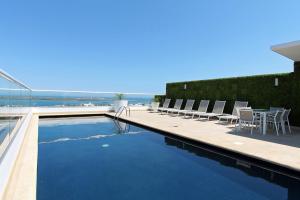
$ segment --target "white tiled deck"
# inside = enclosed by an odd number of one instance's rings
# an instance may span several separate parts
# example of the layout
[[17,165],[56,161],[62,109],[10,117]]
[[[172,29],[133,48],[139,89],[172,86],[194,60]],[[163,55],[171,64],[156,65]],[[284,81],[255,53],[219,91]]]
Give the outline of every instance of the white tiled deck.
[[147,111],[134,111],[129,118],[122,114],[122,118],[139,124],[160,130],[183,137],[195,140],[219,147],[256,158],[277,164],[292,169],[300,171],[300,132],[298,128],[293,128],[292,134],[281,135],[279,136],[271,132],[267,133],[266,135],[262,135],[258,130],[251,135],[249,129],[242,130],[241,133],[235,131],[234,126],[229,124],[220,123],[216,120],[210,121],[205,120],[185,119],[181,117],[174,117],[166,115],[162,115],[157,113],[151,113]]
[[[264,136],[256,131],[252,136],[248,130],[238,134],[234,130],[232,125],[225,124],[220,124],[216,121],[199,121],[191,119],[184,119],[181,117],[173,117],[166,115],[161,115],[157,113],[151,113],[147,111],[143,108],[134,108],[129,118],[122,114],[121,118],[149,127],[160,130],[183,137],[203,142],[249,156],[257,158],[293,169],[300,171],[300,133],[299,129],[294,129],[292,134],[276,136],[275,134],[268,134]],[[32,111],[34,115],[28,128],[17,160],[3,198],[11,200],[26,197],[25,199],[35,199],[36,186],[37,152],[37,136],[38,116],[73,115],[96,114],[106,114],[111,116],[115,115],[102,108],[90,107],[85,108],[34,108]]]

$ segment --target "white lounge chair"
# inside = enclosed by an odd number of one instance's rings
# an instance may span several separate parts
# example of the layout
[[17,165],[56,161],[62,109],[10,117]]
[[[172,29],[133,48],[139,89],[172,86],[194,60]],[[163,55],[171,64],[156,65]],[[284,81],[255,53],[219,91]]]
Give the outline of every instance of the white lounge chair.
[[195,100],[188,99],[186,103],[185,108],[182,110],[178,110],[178,114],[183,114],[184,116],[185,117],[187,113],[192,111]]
[[148,110],[151,112],[158,112],[159,106],[159,102],[151,102],[150,106]]
[[216,116],[219,118],[219,121],[224,120],[229,121],[230,119],[231,124],[235,119],[237,122],[238,118],[238,108],[247,107],[248,103],[249,102],[243,101],[235,101],[235,102],[231,116],[230,114],[224,114],[220,116]]
[[169,107],[171,99],[165,99],[165,100],[162,107],[159,107],[158,110],[159,112],[164,113],[162,112],[167,112],[167,110]]
[[213,117],[217,117],[218,116],[223,115],[224,108],[226,103],[226,101],[217,101],[219,100],[215,101],[214,107],[212,112],[210,113],[204,113],[199,115],[199,120],[202,117],[204,117],[208,119],[208,120]]
[[183,101],[183,99],[176,99],[176,101],[174,107],[172,108],[167,109],[167,114],[177,113],[178,115],[178,112],[181,108]]
[[195,115],[198,116],[201,114],[202,114],[206,113],[209,105],[209,100],[201,100],[197,111],[193,111],[193,110],[189,112],[186,112],[185,115],[192,115],[192,117],[193,119]]

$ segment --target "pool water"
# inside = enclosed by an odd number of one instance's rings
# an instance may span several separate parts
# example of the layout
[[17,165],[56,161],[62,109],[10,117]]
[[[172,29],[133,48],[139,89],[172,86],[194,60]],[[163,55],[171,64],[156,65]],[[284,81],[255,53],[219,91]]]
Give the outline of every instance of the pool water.
[[103,117],[89,117],[81,118],[41,119],[39,129],[38,171],[37,190],[37,200],[65,199],[69,200],[108,199],[140,199],[156,199],[226,199],[230,200],[239,199],[300,199],[300,183],[297,179],[291,178],[228,158],[215,153],[208,152],[196,146],[190,145],[179,140],[136,126],[120,122],[116,122],[109,118]]

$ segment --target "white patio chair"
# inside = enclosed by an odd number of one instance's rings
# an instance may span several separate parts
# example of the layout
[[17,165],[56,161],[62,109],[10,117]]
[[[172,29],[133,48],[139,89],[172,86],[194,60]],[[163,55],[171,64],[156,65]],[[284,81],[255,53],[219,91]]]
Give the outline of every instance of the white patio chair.
[[192,111],[195,100],[188,99],[185,106],[183,110],[179,110],[178,113],[179,114],[183,114],[185,118],[186,116],[186,114],[191,111]]
[[195,115],[198,116],[201,114],[207,113],[207,111],[209,104],[209,100],[201,100],[197,111],[194,111],[192,110],[188,112],[186,112],[186,115],[192,115],[192,117],[193,119]]
[[237,112],[238,108],[240,108],[247,107],[248,103],[249,102],[243,101],[235,101],[235,102],[231,116],[230,114],[224,114],[220,116],[216,116],[219,118],[219,121],[224,120],[225,120],[229,121],[230,119],[231,124],[235,119],[236,123],[238,119],[238,110]]
[[[291,130],[289,121],[289,117],[291,110],[292,109],[285,109],[282,115],[283,126],[284,125],[285,126],[286,122],[287,123],[289,131],[290,134],[291,132]],[[284,127],[282,127],[282,128],[286,128]]]
[[204,117],[208,119],[209,120],[210,118],[218,116],[223,115],[224,108],[226,103],[226,101],[217,101],[219,100],[215,101],[214,107],[212,112],[211,113],[207,113],[199,114],[199,120],[202,117]]
[[269,114],[267,117],[267,123],[273,125],[273,128],[274,126],[277,134],[278,136],[279,134],[279,130],[281,125],[282,119],[284,112],[283,110],[277,110],[275,114]]
[[237,124],[239,124],[239,131],[242,128],[246,127],[250,127],[251,129],[251,136],[253,132],[253,128],[256,127],[256,128],[260,126],[260,119],[256,118],[256,116],[254,114],[253,109],[249,108],[238,108],[238,111],[239,123],[237,123],[235,125],[235,129],[237,126]]

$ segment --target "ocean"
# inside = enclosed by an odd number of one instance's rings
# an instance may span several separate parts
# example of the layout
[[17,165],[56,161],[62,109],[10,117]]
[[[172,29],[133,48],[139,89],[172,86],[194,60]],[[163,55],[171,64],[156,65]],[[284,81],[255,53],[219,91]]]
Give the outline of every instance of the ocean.
[[[26,96],[28,95],[20,96],[14,95],[10,96],[4,95],[0,95],[0,106],[5,106],[9,105],[11,107],[22,107],[26,106],[41,107],[49,107],[72,106],[86,106],[90,105],[97,106],[107,106],[112,105],[115,99],[114,95],[90,96],[82,95],[74,96],[76,95],[68,96],[61,96],[54,95],[56,96],[47,95],[39,96],[41,95]],[[123,98],[129,101],[129,105],[147,105],[151,103],[152,96],[132,95],[128,95]]]

